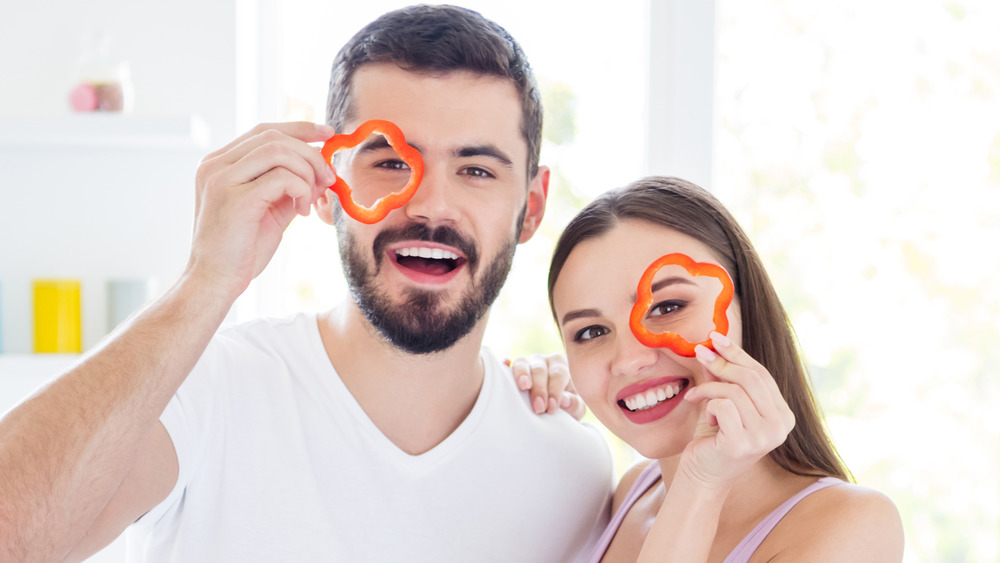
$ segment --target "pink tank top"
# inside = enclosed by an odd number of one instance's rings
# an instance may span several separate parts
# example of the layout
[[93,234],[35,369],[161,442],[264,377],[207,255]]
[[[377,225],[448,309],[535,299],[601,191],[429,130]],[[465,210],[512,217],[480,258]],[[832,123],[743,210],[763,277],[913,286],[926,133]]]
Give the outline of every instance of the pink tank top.
[[[748,534],[742,540],[726,558],[723,563],[746,563],[767,536],[784,516],[800,501],[811,493],[833,485],[842,484],[842,480],[832,477],[823,477],[788,499],[766,517]],[[588,563],[599,563],[619,528],[626,514],[639,498],[661,478],[660,465],[654,461],[645,468],[629,491],[605,530],[588,559]]]

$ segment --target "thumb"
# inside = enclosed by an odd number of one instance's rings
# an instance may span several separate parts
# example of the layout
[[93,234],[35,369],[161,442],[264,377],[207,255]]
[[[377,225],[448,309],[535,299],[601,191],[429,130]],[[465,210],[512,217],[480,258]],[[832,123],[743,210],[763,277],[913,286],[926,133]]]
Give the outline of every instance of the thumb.
[[717,419],[713,414],[709,412],[708,405],[708,401],[702,401],[699,406],[699,416],[693,437],[696,439],[713,437],[718,434],[719,429]]

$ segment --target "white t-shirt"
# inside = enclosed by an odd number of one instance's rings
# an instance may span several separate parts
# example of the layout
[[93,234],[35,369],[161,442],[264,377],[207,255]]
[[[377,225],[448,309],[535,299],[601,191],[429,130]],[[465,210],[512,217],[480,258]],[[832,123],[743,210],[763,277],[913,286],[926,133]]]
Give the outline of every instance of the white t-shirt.
[[486,350],[480,355],[486,367],[484,385],[470,414],[454,432],[431,451],[415,456],[403,452],[381,433],[351,395],[331,365],[321,341],[315,315],[301,315],[281,320],[257,321],[223,330],[217,335],[161,417],[178,452],[179,481],[168,497],[129,529],[128,549],[130,561],[183,562],[486,562],[564,562],[584,558],[607,523],[613,479],[610,452],[597,431],[566,414],[536,415],[529,409],[527,394],[517,390],[509,371]]

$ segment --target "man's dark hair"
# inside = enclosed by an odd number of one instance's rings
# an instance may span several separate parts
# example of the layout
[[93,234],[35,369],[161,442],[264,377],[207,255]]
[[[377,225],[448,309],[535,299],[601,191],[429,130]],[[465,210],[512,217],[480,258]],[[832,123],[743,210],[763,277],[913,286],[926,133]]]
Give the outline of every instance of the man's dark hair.
[[538,172],[542,124],[541,98],[532,72],[522,49],[506,30],[472,10],[448,5],[435,6],[417,5],[386,13],[363,28],[341,49],[333,63],[327,109],[327,123],[340,131],[351,116],[351,81],[356,70],[365,64],[391,62],[408,71],[434,73],[446,73],[452,71],[467,71],[481,75],[494,76],[511,80],[519,93],[522,110],[521,130],[528,147],[528,179],[533,178]]

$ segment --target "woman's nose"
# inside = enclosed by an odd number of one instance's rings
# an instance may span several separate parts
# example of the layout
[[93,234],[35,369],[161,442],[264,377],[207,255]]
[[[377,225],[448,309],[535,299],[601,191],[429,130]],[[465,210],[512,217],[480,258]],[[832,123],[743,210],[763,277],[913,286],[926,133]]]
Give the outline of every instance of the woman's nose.
[[656,363],[659,353],[656,349],[648,347],[639,342],[627,327],[623,332],[619,332],[615,344],[615,350],[612,362],[612,374],[618,376],[634,375]]

